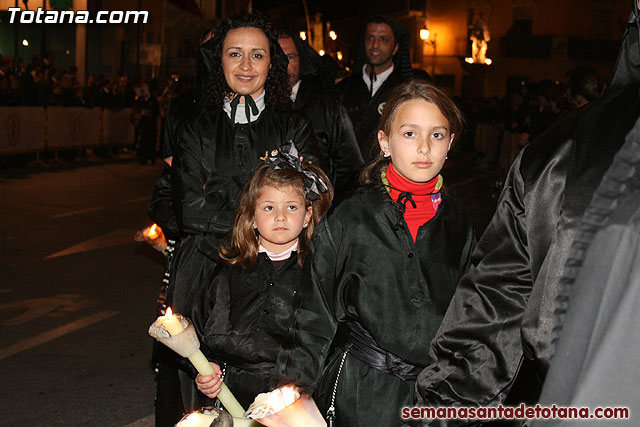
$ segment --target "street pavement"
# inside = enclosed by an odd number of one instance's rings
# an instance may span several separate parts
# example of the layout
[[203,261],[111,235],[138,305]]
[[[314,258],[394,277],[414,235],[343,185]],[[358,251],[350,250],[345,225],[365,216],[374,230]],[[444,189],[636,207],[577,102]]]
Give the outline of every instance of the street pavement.
[[[141,165],[131,159],[120,158],[45,168],[37,167],[0,169],[0,384],[1,426],[126,426],[145,427],[153,425],[154,376],[150,365],[152,340],[146,332],[155,317],[155,302],[164,266],[164,256],[144,244],[132,241],[134,232],[151,224],[145,212],[153,184],[162,169],[160,165]],[[470,155],[452,155],[443,174],[448,193],[464,201],[472,215],[478,236],[493,212],[497,194],[496,175],[483,171]]]
[[135,231],[150,224],[145,211],[154,181],[160,173],[160,166],[142,166],[135,162],[111,161],[97,164],[45,169],[30,168],[0,171],[0,320],[0,405],[3,409],[0,425],[48,426],[123,426],[153,414],[154,380],[150,365],[152,342],[146,331],[154,319],[155,302],[164,266],[164,255],[132,239]]

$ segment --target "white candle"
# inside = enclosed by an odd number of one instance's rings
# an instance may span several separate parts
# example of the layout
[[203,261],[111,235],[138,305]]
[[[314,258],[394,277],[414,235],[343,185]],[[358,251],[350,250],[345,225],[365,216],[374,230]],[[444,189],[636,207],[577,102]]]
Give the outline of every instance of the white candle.
[[193,412],[185,418],[176,424],[176,427],[209,427],[213,421],[217,418],[217,415],[208,415],[197,412]]
[[237,418],[242,418],[245,412],[244,408],[240,404],[235,397],[228,388],[223,381],[221,390],[217,397],[222,404],[232,417]]
[[[197,412],[195,412],[190,414],[185,418],[176,424],[176,427],[210,427],[211,423],[219,416],[217,415],[212,415],[204,414]],[[259,423],[249,419],[239,418],[233,417],[233,427],[261,427]]]
[[261,427],[261,425],[257,422],[250,419],[240,418],[233,417],[233,427]]
[[159,235],[155,228],[159,227],[154,223],[153,225],[146,230],[145,231],[144,233],[146,234],[148,238],[152,240],[156,239]]
[[[221,391],[217,397],[221,403],[232,417],[242,418],[245,411],[223,381]],[[167,331],[172,336],[180,334],[184,329],[178,316],[174,316],[169,306],[166,311],[166,315],[158,317],[158,321]],[[196,369],[202,376],[215,374],[214,369],[204,355],[201,350],[194,351],[194,353],[187,357]]]
[[178,317],[173,315],[172,311],[170,307],[168,307],[165,316],[160,316],[158,319],[159,323],[164,327],[171,336],[177,335],[183,331],[184,329]]

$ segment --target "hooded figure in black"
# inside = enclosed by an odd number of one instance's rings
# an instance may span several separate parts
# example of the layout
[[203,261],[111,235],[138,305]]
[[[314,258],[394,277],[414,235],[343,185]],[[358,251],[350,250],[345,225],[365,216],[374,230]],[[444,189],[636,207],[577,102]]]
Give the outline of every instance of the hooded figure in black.
[[354,133],[351,121],[344,107],[331,95],[334,91],[334,84],[330,77],[330,72],[323,66],[320,56],[307,44],[287,33],[281,32],[279,36],[279,42],[289,60],[288,73],[288,78],[294,110],[299,112],[309,119],[312,123],[324,163],[328,165],[328,174],[337,194],[343,193],[355,184],[356,174],[363,162],[362,156]]
[[[317,164],[319,159],[315,136],[309,121],[291,112],[286,70],[288,61],[278,44],[276,35],[266,18],[256,14],[242,14],[223,21],[214,31],[214,36],[200,47],[202,62],[207,70],[206,79],[200,79],[199,87],[204,93],[195,94],[200,104],[182,111],[169,111],[165,132],[167,142],[172,149],[171,186],[180,231],[187,234],[176,257],[175,281],[169,297],[175,312],[188,312],[192,306],[192,299],[198,288],[210,282],[218,257],[217,249],[225,242],[232,224],[238,199],[242,188],[255,168],[270,151],[288,141],[294,142],[303,158]],[[194,389],[192,379],[181,380],[185,410],[189,411],[202,405],[198,392],[190,394]]]
[[366,161],[373,159],[376,149],[376,141],[375,137],[384,104],[391,90],[401,83],[413,78],[408,47],[410,36],[397,21],[387,15],[379,15],[367,20],[358,59],[351,76],[340,82],[337,87],[340,102],[347,110],[352,122],[361,153]]
[[[503,402],[509,393],[520,401],[535,402],[548,369],[551,355],[554,301],[559,291],[561,277],[585,211],[602,179],[640,113],[640,51],[638,47],[638,27],[635,13],[625,34],[611,82],[602,98],[564,117],[520,153],[511,167],[494,216],[480,240],[472,258],[472,267],[461,281],[430,351],[432,362],[419,376],[416,387],[420,397],[418,404],[427,406],[472,405],[489,405]],[[433,420],[431,424],[458,425],[452,420]]]
[[[637,395],[637,386],[640,382],[640,371],[637,366],[640,349],[640,335],[637,331],[640,320],[640,254],[640,119],[627,136],[625,143],[616,155],[586,211],[566,264],[555,305],[555,326],[553,330],[554,352],[540,399],[541,404],[564,406],[589,407],[592,411],[599,407],[625,407],[631,411],[629,424],[637,425],[637,416],[640,412],[640,400]],[[637,34],[640,22],[637,4],[634,4],[634,11],[629,22],[628,35],[625,41],[627,52],[634,55],[627,57],[626,64],[619,64],[615,74],[626,80],[638,71],[640,47]],[[553,425],[584,425],[584,420],[554,420]],[[549,425],[541,421],[535,425]]]
[[[176,211],[174,207],[171,173],[171,167],[173,156],[173,141],[165,137],[162,144],[163,171],[154,186],[151,200],[147,209],[148,215],[152,221],[160,226],[167,241],[167,247],[164,252],[167,256],[167,262],[162,280],[162,285],[158,299],[158,315],[164,315],[167,306],[172,304],[171,298],[175,281],[176,256],[179,251],[182,239],[186,236],[179,227]],[[164,345],[156,341],[154,345],[154,357],[157,389],[155,399],[155,427],[173,427],[182,417],[185,412],[178,371],[184,366],[180,356]],[[172,100],[170,106],[171,116],[161,124],[165,130],[167,120],[171,120],[172,126],[176,127],[180,120],[185,120],[196,115],[200,106],[193,91],[184,91]],[[209,78],[201,49],[196,53],[196,93],[201,93]],[[210,39],[216,27],[212,26],[205,33],[199,42],[200,46]]]

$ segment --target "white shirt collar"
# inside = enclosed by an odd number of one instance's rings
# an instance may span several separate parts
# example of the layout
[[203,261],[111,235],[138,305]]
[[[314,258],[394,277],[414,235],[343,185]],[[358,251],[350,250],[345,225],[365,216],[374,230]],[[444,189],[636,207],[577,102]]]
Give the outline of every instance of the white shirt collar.
[[[391,67],[379,74],[375,75],[373,83],[373,88],[371,96],[373,97],[377,91],[387,78],[390,76],[394,69],[393,62]],[[362,69],[362,77],[364,81],[367,88],[371,88],[371,81],[366,69],[367,64],[365,64]]]
[[259,253],[266,253],[268,257],[269,257],[271,261],[280,261],[288,259],[293,251],[296,251],[298,247],[298,242],[297,240],[292,246],[280,253],[274,253],[270,251],[266,248],[259,244]]
[[[251,122],[255,121],[265,109],[265,91],[263,90],[262,94],[257,98],[253,99],[258,109],[258,114],[255,116],[251,110],[250,113]],[[244,103],[240,103],[237,108],[235,118],[235,123],[244,124],[249,123],[249,120],[247,119],[246,114]],[[223,108],[229,118],[231,118],[231,113],[230,98],[226,97],[224,98]]]
[[292,102],[295,102],[296,100],[299,89],[300,88],[301,80],[298,80],[292,88],[290,97]]

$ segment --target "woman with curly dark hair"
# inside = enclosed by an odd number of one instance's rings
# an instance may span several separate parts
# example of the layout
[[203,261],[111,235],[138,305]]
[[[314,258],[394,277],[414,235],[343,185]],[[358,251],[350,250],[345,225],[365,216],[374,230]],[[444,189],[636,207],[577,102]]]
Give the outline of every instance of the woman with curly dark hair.
[[[205,37],[198,53],[204,72],[200,76],[198,102],[188,106],[183,103],[175,103],[169,109],[165,133],[173,155],[171,174],[173,200],[180,229],[186,236],[176,257],[176,265],[169,291],[168,300],[174,311],[185,313],[190,311],[196,290],[211,281],[214,268],[219,261],[218,248],[226,243],[233,221],[241,190],[253,171],[273,149],[288,141],[294,142],[303,158],[317,164],[317,145],[313,131],[308,121],[290,112],[289,89],[287,85],[287,60],[278,43],[276,33],[263,15],[246,13],[227,19],[212,29],[213,37]],[[203,404],[191,378],[180,378],[185,411],[196,409]]]
[[245,14],[223,21],[217,28],[213,28],[214,36],[205,41],[201,46],[201,50],[208,73],[209,83],[203,90],[202,104],[222,108],[226,97],[237,90],[232,79],[228,81],[227,70],[223,63],[226,57],[225,42],[232,43],[226,36],[230,31],[232,35],[243,37],[247,35],[247,30],[262,31],[268,43],[270,53],[268,74],[260,89],[267,88],[264,101],[267,109],[272,110],[279,110],[288,109],[290,102],[290,93],[287,80],[287,72],[288,60],[277,41],[277,34],[272,28],[269,22],[260,14]]

